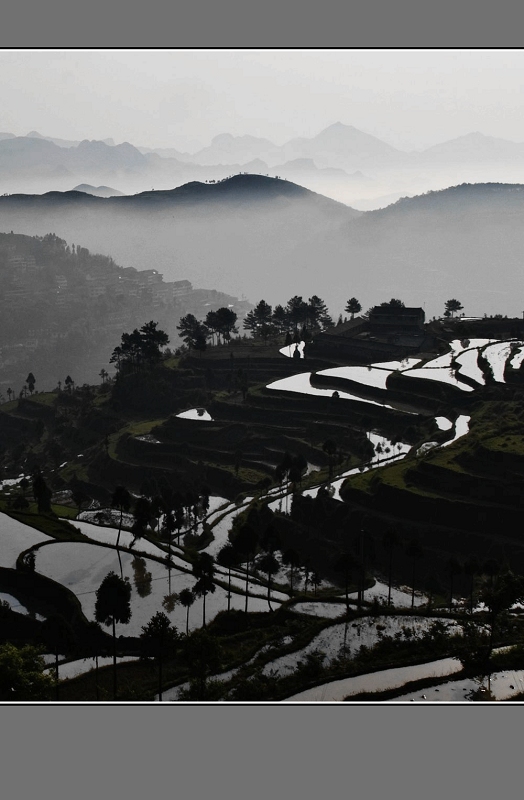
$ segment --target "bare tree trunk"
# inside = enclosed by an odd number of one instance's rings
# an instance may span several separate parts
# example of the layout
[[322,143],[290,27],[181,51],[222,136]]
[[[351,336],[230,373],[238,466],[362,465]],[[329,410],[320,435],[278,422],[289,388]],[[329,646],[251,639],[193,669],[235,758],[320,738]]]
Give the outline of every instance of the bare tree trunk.
[[388,589],[388,607],[391,606],[391,599],[392,577],[392,558],[393,556],[392,549],[390,546],[389,561],[389,566]]
[[117,678],[116,655],[116,626],[114,616],[112,621],[113,637],[113,696],[115,701],[117,698]]
[[247,614],[248,606],[248,594],[249,572],[249,555],[247,560],[246,567],[246,590],[245,607],[245,611]]

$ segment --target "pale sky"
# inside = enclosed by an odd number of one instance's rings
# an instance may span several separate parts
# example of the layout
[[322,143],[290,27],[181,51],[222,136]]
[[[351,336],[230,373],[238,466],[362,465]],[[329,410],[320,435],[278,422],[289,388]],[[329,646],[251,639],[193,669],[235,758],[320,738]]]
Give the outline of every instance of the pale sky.
[[379,49],[353,50],[6,50],[0,51],[0,131],[23,135],[34,129],[44,135],[69,139],[99,139],[111,137],[118,143],[126,140],[137,146],[170,147],[193,152],[209,144],[213,136],[225,132],[265,137],[279,145],[296,136],[311,137],[337,121],[354,126],[404,150],[421,148],[475,131],[524,143],[524,119],[520,105],[524,80],[524,50],[391,50]]

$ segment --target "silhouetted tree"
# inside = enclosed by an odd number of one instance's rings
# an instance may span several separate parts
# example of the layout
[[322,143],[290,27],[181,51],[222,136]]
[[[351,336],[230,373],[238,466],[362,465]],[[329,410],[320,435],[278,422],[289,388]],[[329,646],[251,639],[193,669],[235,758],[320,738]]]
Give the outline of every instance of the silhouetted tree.
[[308,299],[307,324],[308,331],[315,332],[333,326],[333,320],[328,311],[327,304],[319,297],[314,295]]
[[295,571],[299,568],[300,564],[300,557],[298,553],[293,548],[289,548],[283,552],[282,557],[282,561],[285,565],[289,567],[290,575],[290,594],[293,595],[293,588]]
[[34,391],[36,380],[32,372],[30,372],[27,377],[25,383],[27,384],[30,394],[32,395]]
[[171,623],[165,612],[158,611],[151,619],[147,625],[142,627],[142,632],[140,636],[141,644],[141,654],[143,658],[154,658],[158,666],[158,686],[159,700],[162,701],[162,670],[163,660],[167,658],[171,658],[175,655],[180,639],[177,629]]
[[464,573],[470,577],[470,613],[473,613],[473,600],[475,577],[476,575],[480,574],[481,569],[480,564],[478,560],[475,556],[470,556],[464,564]]
[[232,333],[237,334],[238,330],[236,326],[237,320],[237,314],[231,309],[224,307],[217,309],[216,316],[216,323],[218,331],[226,341],[230,339]]
[[388,554],[388,606],[392,605],[391,604],[392,575],[393,553],[400,543],[398,536],[394,530],[390,529],[384,534],[383,541],[383,545]]
[[406,552],[412,563],[412,586],[411,607],[414,608],[415,584],[416,562],[421,559],[423,555],[423,551],[419,543],[415,540],[410,540],[406,546]]
[[347,301],[344,311],[351,314],[351,319],[354,319],[354,315],[362,310],[362,307],[360,303],[357,298],[353,297]]
[[450,584],[449,609],[451,613],[452,610],[453,592],[454,576],[462,572],[462,567],[456,558],[451,558],[446,561],[446,567],[448,572]]
[[246,330],[250,331],[254,337],[260,337],[266,340],[271,333],[277,329],[273,322],[273,315],[272,308],[265,300],[261,300],[256,307],[247,313],[243,321],[243,326]]
[[129,511],[132,503],[132,497],[128,490],[123,485],[117,485],[113,493],[111,501],[112,505],[113,506],[119,509],[120,513],[119,525],[116,546],[118,549],[121,532],[123,517],[123,513]]
[[197,580],[193,588],[193,594],[203,598],[203,627],[206,627],[206,616],[205,612],[206,606],[206,597],[208,593],[214,593],[216,588],[214,581],[214,576],[215,570],[213,557],[207,553],[203,552],[198,554],[194,562],[192,571]]
[[320,575],[317,571],[313,571],[311,574],[310,579],[312,584],[314,588],[314,596],[317,597],[317,592],[318,588],[321,583],[322,579]]
[[193,314],[188,314],[181,318],[177,329],[179,332],[181,337],[189,349],[195,349],[195,345],[200,342],[201,344],[202,338],[206,339],[209,334],[209,330],[205,324],[201,322],[199,322]]
[[463,309],[462,304],[457,299],[453,298],[445,302],[445,311],[450,313],[453,318],[454,314]]
[[108,626],[112,624],[113,648],[113,691],[114,699],[117,698],[116,639],[116,623],[126,624],[130,621],[131,615],[130,599],[131,595],[131,587],[128,580],[123,580],[111,570],[104,579],[96,592],[95,613],[96,621]]
[[37,506],[39,513],[51,513],[51,502],[52,492],[47,485],[41,473],[37,472],[33,477],[32,482],[33,495],[37,503]]
[[58,660],[60,654],[68,655],[70,651],[76,647],[77,643],[77,637],[71,625],[66,621],[62,615],[56,614],[52,614],[43,621],[41,630],[41,634],[46,646],[55,656],[55,698],[59,700],[59,673]]
[[351,575],[354,569],[358,567],[358,562],[353,554],[347,552],[341,554],[336,560],[333,567],[336,571],[343,574],[345,586],[346,610],[349,614],[349,584]]
[[259,558],[257,562],[257,568],[264,573],[267,574],[268,587],[267,598],[269,608],[271,612],[272,610],[270,593],[271,591],[271,577],[279,571],[279,564],[276,558],[270,553],[266,553]]
[[239,565],[239,555],[231,543],[227,542],[217,554],[217,563],[221,566],[228,569],[228,605],[227,610],[230,611],[231,595],[231,569]]
[[179,592],[179,600],[182,606],[186,607],[186,635],[189,635],[189,611],[195,600],[195,597],[191,589],[185,588]]
[[256,551],[259,537],[256,528],[248,521],[241,526],[235,538],[232,543],[236,551],[243,556],[246,563],[245,605],[245,613],[248,609],[248,596],[249,574],[249,565]]
[[220,648],[214,637],[204,630],[196,630],[187,638],[184,647],[186,659],[190,668],[191,674],[196,679],[198,690],[198,695],[197,699],[201,700],[205,699],[206,680],[208,676],[217,671],[220,666]]
[[328,455],[329,463],[329,479],[331,482],[333,475],[333,461],[338,449],[336,443],[333,439],[329,439],[324,442],[322,450]]

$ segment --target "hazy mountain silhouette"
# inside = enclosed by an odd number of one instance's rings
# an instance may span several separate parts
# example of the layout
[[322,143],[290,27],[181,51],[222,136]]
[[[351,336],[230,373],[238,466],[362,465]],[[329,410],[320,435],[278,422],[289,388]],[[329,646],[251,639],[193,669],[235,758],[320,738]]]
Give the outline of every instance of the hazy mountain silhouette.
[[124,193],[116,189],[109,187],[105,186],[101,186],[95,187],[89,184],[80,184],[74,187],[72,191],[78,192],[82,192],[88,194],[100,197],[123,196]]
[[374,136],[339,122],[329,126],[312,137],[296,137],[282,145],[276,145],[268,139],[249,135],[237,136],[225,133],[215,137],[210,144],[194,153],[181,152],[174,148],[136,147],[129,143],[115,145],[112,139],[101,141],[75,141],[44,136],[33,130],[24,138],[8,133],[0,134],[0,186],[3,192],[39,193],[51,190],[67,191],[75,182],[93,185],[118,185],[125,194],[134,194],[150,188],[165,190],[194,181],[221,180],[239,172],[285,177],[310,189],[361,209],[381,207],[402,197],[463,183],[524,182],[524,145],[475,133],[471,133],[417,152],[404,152]]
[[[25,135],[27,138],[31,138],[44,139],[53,143],[58,146],[66,148],[75,147],[80,144],[81,140],[69,140],[53,137],[45,136],[36,131],[32,131]],[[116,145],[115,144],[114,140],[110,137],[102,140],[101,141],[105,144],[112,146]]]
[[522,254],[524,250],[524,185],[486,184],[459,186],[400,201],[383,210],[361,213],[287,181],[252,175],[239,175],[218,184],[192,183],[168,191],[143,193],[133,196],[101,198],[75,192],[0,197],[0,230],[39,236],[50,232],[139,269],[157,268],[168,280],[187,280],[257,302],[262,298],[273,304],[286,301],[294,294],[323,296],[334,315],[342,311],[348,297],[357,296],[364,308],[398,296],[408,305],[425,305],[427,316],[443,313],[445,300],[457,296],[468,314],[522,314],[520,295]]
[[507,162],[515,158],[524,159],[524,143],[517,143],[499,138],[486,136],[478,132],[474,132],[469,134],[441,143],[426,149],[419,154],[419,161],[439,165],[443,162],[487,163],[500,162]]
[[228,133],[224,133],[214,137],[210,145],[198,151],[191,157],[191,161],[195,163],[205,165],[228,164],[242,164],[256,158],[260,158],[265,161],[272,152],[279,149],[272,142],[266,139],[247,135],[243,136],[234,136]]

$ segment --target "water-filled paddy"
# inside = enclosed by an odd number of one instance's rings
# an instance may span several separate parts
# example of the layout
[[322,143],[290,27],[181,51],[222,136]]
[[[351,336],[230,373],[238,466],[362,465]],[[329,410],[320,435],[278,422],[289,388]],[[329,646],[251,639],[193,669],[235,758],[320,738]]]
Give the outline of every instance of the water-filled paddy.
[[339,378],[354,381],[369,386],[386,390],[387,379],[393,370],[362,366],[351,366],[349,367],[339,367],[322,370],[318,374],[323,376]]
[[49,541],[54,541],[51,537],[12,518],[5,514],[0,512],[0,567],[15,568],[17,557],[25,550],[39,543]]
[[[121,575],[118,554],[115,549],[87,543],[57,542],[38,549],[36,556],[36,570],[67,587],[76,594],[88,619],[94,619],[96,591],[107,574],[111,571]],[[117,635],[139,636],[142,628],[158,610],[165,610],[173,624],[181,631],[185,631],[186,619],[186,609],[177,604],[172,611],[167,611],[162,602],[168,595],[179,592],[185,588],[192,589],[196,581],[193,575],[174,569],[168,570],[166,566],[148,558],[137,559],[132,554],[120,551],[123,577],[129,579],[132,588],[131,603],[132,618],[128,625],[117,625]],[[227,591],[218,585],[214,594],[208,594],[206,600],[206,621],[210,621],[219,611],[227,609]],[[201,627],[203,599],[198,598],[190,609],[190,630]],[[252,611],[268,611],[268,606],[265,598],[250,598],[248,608]],[[245,602],[245,596],[233,592],[230,607],[243,610]]]
[[[434,624],[435,618],[425,618],[409,616],[389,616],[366,617],[350,622],[340,623],[327,627],[314,637],[310,643],[298,651],[284,655],[265,665],[262,672],[267,675],[272,673],[282,676],[290,674],[296,670],[298,663],[308,655],[320,650],[324,655],[324,664],[328,663],[341,654],[350,657],[355,655],[361,646],[371,647],[377,643],[383,635],[393,636],[398,633],[401,638],[418,638]],[[444,624],[448,626],[449,632],[461,631],[460,626],[443,619]]]
[[476,381],[480,385],[485,385],[485,380],[484,375],[478,364],[478,349],[474,349],[470,350],[467,350],[457,356],[456,360],[460,365],[459,374],[466,376]]
[[212,418],[208,412],[203,408],[193,408],[175,415],[180,418],[187,419],[203,421],[212,421]]
[[429,678],[435,678],[452,674],[460,671],[462,667],[459,661],[453,658],[447,658],[412,666],[389,669],[329,682],[298,693],[288,698],[285,702],[331,702],[342,701],[347,697],[364,692],[383,691],[394,688],[400,688],[409,682]]
[[507,358],[509,357],[511,350],[511,346],[509,342],[497,342],[484,348],[482,354],[489,362],[493,375],[495,381],[504,383],[504,372]]
[[462,382],[456,377],[455,372],[452,368],[437,368],[428,365],[424,367],[407,370],[401,374],[411,377],[435,381],[452,385],[464,391],[473,391],[472,387]]

